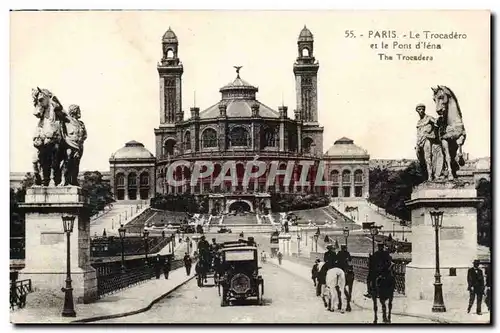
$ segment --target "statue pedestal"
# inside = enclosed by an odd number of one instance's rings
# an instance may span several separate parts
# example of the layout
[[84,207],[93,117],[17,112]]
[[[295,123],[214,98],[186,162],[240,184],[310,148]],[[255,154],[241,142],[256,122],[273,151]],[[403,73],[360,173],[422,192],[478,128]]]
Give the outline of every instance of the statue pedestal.
[[71,274],[74,300],[78,303],[88,303],[98,299],[96,271],[91,265],[90,258],[90,227],[89,212],[86,199],[80,187],[71,186],[63,187],[34,187],[27,189],[25,201],[20,207],[25,211],[26,231],[26,252],[25,267],[20,273],[20,279],[31,279],[35,290],[49,290],[63,295],[61,288],[65,286],[67,267],[67,237],[64,231],[62,216],[68,214],[76,216],[70,240]]
[[291,250],[290,245],[291,235],[289,234],[281,234],[278,236],[279,244],[279,251],[284,255],[291,256]]
[[412,222],[412,261],[406,268],[406,286],[405,290],[408,298],[419,300],[433,300],[434,295],[435,253],[436,246],[435,239],[435,232],[429,212],[437,209],[443,212],[442,227],[439,231],[439,248],[440,270],[444,300],[451,297],[456,298],[467,299],[467,269],[472,266],[472,261],[477,258],[477,211],[476,206],[479,201],[473,184],[461,184],[449,182],[426,182],[414,189],[410,200],[405,203],[411,208]]

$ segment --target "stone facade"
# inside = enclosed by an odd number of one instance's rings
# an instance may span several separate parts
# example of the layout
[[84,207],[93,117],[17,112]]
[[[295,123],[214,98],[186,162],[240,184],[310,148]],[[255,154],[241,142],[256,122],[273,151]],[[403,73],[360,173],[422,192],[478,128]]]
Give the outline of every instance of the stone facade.
[[110,159],[110,183],[114,196],[115,200],[147,200],[151,198],[155,195],[155,166],[156,158],[145,148],[143,144],[135,141],[130,141],[122,148],[113,154]]

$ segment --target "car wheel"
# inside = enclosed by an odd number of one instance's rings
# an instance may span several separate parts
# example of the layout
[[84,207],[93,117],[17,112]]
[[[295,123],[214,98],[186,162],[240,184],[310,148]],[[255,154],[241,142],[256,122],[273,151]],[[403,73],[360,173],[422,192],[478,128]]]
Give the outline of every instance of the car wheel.
[[258,288],[257,301],[258,305],[262,306],[264,304],[263,299],[263,292],[261,284]]

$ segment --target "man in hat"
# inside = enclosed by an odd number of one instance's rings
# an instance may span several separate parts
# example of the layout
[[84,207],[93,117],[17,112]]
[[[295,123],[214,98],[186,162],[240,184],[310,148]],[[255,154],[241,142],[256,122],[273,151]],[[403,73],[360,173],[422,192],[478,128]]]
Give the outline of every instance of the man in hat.
[[324,255],[324,259],[325,265],[329,268],[327,269],[334,267],[334,264],[335,266],[337,260],[337,256],[332,245],[328,245],[327,248],[327,250]]
[[433,175],[432,160],[432,141],[437,139],[437,126],[436,119],[430,116],[425,113],[426,108],[424,104],[418,104],[416,107],[416,111],[420,118],[417,124],[417,141],[415,149],[416,151],[417,157],[422,167],[425,167],[428,175],[428,180],[433,180],[435,176],[441,176],[439,175]]
[[[198,243],[198,249],[200,257],[206,263],[208,263],[209,257],[209,251],[210,245],[206,239],[204,235],[202,235]],[[185,241],[189,242],[188,239]]]
[[314,264],[312,268],[311,275],[312,273],[312,278],[315,288],[317,285],[317,283],[319,270],[318,266],[320,262],[320,259],[316,259]]
[[392,258],[389,253],[385,248],[385,244],[383,243],[378,243],[377,246],[378,246],[378,250],[374,253],[372,259],[376,275],[377,276],[381,274],[386,273],[389,269],[392,263]]
[[386,252],[384,243],[378,243],[377,245],[378,249],[373,254],[369,260],[369,267],[367,281],[368,288],[368,292],[364,297],[371,297],[373,292],[372,288],[375,281],[378,276],[383,274],[387,274],[392,264],[392,258],[387,250]]
[[352,259],[350,254],[347,250],[347,246],[344,244],[345,245],[341,245],[341,250],[337,253],[337,257],[338,267],[340,268],[346,273],[349,268]]
[[192,260],[189,254],[186,251],[184,258],[183,257],[184,264],[186,271],[186,275],[189,276],[191,271],[192,265]]
[[153,262],[155,273],[156,279],[159,279],[161,274],[161,270],[162,270],[164,263],[164,259],[159,255],[161,254],[157,254],[156,258],[154,260],[154,264]]
[[481,316],[481,311],[482,297],[484,293],[484,276],[482,271],[479,267],[479,260],[473,260],[473,267],[469,268],[467,278],[468,284],[469,298],[469,302],[467,310],[467,313],[469,313],[473,305],[476,295],[477,297],[476,306],[477,304],[476,313]]

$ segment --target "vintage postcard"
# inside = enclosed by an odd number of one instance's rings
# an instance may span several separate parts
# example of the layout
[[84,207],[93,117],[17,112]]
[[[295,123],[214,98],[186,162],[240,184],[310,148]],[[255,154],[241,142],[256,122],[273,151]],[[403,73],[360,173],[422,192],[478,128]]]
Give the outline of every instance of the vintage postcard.
[[139,323],[188,324],[202,323],[261,324],[490,324],[492,221],[491,180],[490,12],[486,10],[436,11],[11,11],[10,16],[10,312],[11,323]]

